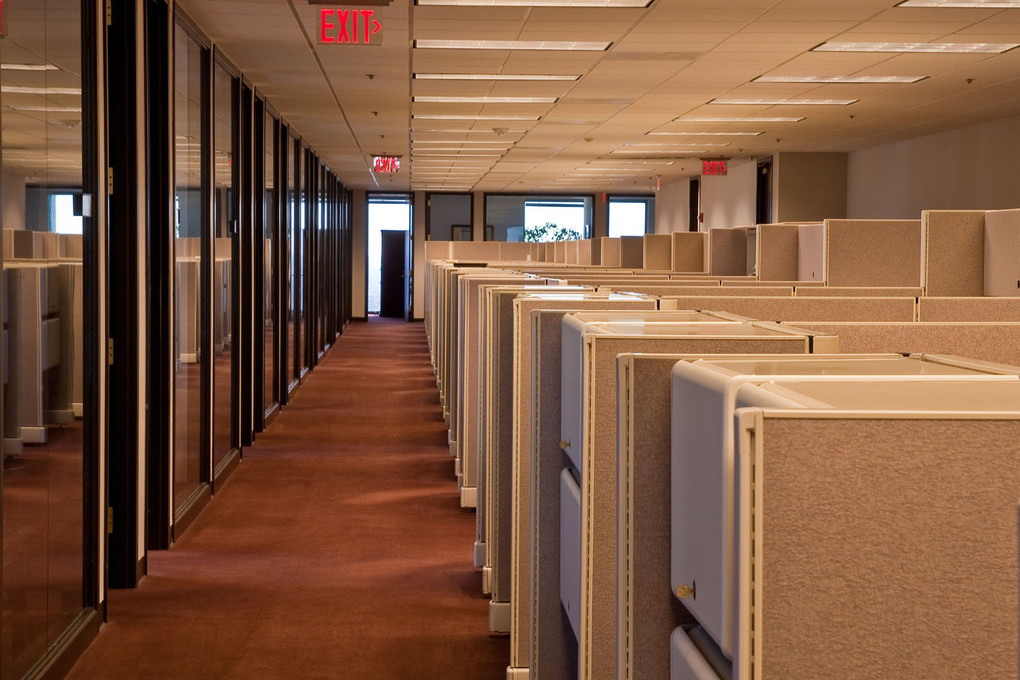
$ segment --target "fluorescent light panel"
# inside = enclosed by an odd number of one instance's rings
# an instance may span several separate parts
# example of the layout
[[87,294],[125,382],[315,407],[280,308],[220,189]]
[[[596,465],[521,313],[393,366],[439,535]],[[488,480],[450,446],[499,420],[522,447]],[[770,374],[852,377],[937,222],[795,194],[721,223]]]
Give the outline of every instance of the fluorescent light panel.
[[1020,8],[1020,1],[986,0],[905,0],[895,6],[900,7],[936,7],[959,8],[978,8],[997,9]]
[[901,42],[826,42],[812,49],[813,51],[826,52],[876,52],[899,53],[963,53],[986,54],[999,54],[1018,47],[1020,43],[923,43]]
[[[627,148],[644,147],[668,148],[678,146],[678,142],[665,142],[661,143],[643,142],[633,142],[625,145]],[[731,145],[728,143],[716,143],[700,142],[697,146],[710,147],[725,147]]]
[[0,70],[27,71],[52,71],[61,70],[56,65],[50,64],[27,64],[5,63],[0,65]]
[[68,113],[78,113],[82,112],[82,107],[49,105],[43,106],[34,106],[28,105],[24,106],[16,105],[8,105],[4,107],[10,111],[27,112]]
[[0,88],[3,93],[10,94],[28,94],[51,95],[81,95],[81,88],[41,87],[28,87],[5,85]]
[[597,7],[620,8],[640,8],[647,7],[652,0],[415,0],[415,4],[426,6],[483,6],[506,7],[577,7],[592,8]]
[[559,99],[556,97],[503,97],[481,96],[413,96],[411,101],[419,103],[478,103],[487,104],[491,103],[514,104],[549,104],[554,103]]
[[525,74],[462,74],[440,73],[414,73],[413,78],[420,80],[470,80],[493,81],[577,81],[581,75],[557,75]]
[[412,119],[427,120],[464,120],[477,121],[481,120],[492,121],[537,121],[542,117],[538,115],[465,115],[443,114],[416,114],[412,113]]
[[906,84],[915,83],[927,78],[929,76],[761,76],[751,81],[762,83],[818,83],[825,84],[829,83],[848,84]]
[[780,99],[758,98],[746,98],[734,97],[732,98],[717,98],[710,101],[709,104],[730,105],[848,105],[857,102],[857,99]]
[[738,122],[798,122],[804,120],[804,117],[773,117],[751,116],[682,116],[673,120],[677,122],[713,122],[717,123]]
[[749,132],[745,131],[727,132],[706,132],[684,131],[655,131],[647,133],[648,136],[737,136],[759,136],[764,132]]
[[541,50],[564,51],[606,51],[611,43],[600,41],[534,41],[512,40],[439,40],[427,39],[414,41],[414,47],[425,49],[464,49],[487,50]]

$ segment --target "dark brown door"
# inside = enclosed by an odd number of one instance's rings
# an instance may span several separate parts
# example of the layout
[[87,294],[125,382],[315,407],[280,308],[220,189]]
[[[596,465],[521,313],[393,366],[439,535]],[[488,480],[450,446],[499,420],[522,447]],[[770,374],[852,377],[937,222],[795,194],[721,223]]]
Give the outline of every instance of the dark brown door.
[[404,318],[406,310],[405,284],[406,268],[406,248],[407,232],[402,230],[381,230],[381,265],[380,288],[380,316],[385,317]]

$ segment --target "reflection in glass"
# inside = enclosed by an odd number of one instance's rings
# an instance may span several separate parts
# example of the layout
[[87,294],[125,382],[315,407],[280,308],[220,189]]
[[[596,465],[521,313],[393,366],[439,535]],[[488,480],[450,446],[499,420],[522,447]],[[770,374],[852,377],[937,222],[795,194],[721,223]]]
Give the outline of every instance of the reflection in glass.
[[22,0],[3,4],[4,32],[0,53],[3,100],[2,118],[3,272],[4,375],[2,527],[2,597],[0,601],[0,664],[4,677],[21,677],[39,660],[83,611],[83,373],[82,220],[75,206],[82,192],[82,125],[80,5],[49,0]]
[[519,195],[491,195],[486,197],[485,212],[486,240],[519,242],[524,241],[542,241],[590,238],[593,219],[593,198],[589,196]]
[[203,152],[202,114],[203,56],[201,47],[182,30],[177,30],[175,40],[175,193],[176,208],[175,239],[175,348],[174,479],[173,490],[175,511],[180,509],[202,483],[201,399],[201,286],[203,207],[202,174]]
[[264,367],[263,403],[267,408],[277,401],[277,394],[274,369],[275,343],[276,292],[275,268],[273,264],[276,253],[276,226],[277,220],[274,172],[275,164],[274,129],[277,123],[274,119],[267,115],[264,129],[265,169],[265,179],[263,207],[264,221],[264,294],[263,299]]
[[286,285],[284,293],[287,304],[286,322],[287,326],[284,330],[289,341],[289,348],[290,368],[284,367],[283,372],[289,386],[297,374],[292,369],[296,362],[295,355],[296,349],[293,344],[296,311],[295,302],[295,274],[294,270],[295,228],[297,218],[296,165],[296,152],[300,147],[296,140],[291,136],[287,145],[289,156],[286,164],[287,182],[287,223],[285,231],[286,238],[285,265],[287,270],[285,276]]
[[428,239],[434,241],[471,240],[472,204],[472,194],[431,193],[428,197]]
[[236,213],[235,202],[237,195],[233,171],[234,147],[233,122],[234,78],[217,63],[214,78],[214,256],[212,281],[213,309],[212,343],[213,361],[213,442],[214,470],[218,468],[233,446],[235,428],[233,421],[232,398],[235,381],[232,358],[233,345],[232,330],[232,262],[233,242],[236,237]]

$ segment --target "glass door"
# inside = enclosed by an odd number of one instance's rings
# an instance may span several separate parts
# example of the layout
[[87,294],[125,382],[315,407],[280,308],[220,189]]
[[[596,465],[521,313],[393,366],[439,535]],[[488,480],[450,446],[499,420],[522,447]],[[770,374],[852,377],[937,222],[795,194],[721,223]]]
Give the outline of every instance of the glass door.
[[214,475],[219,473],[223,464],[237,445],[239,436],[237,401],[234,397],[237,387],[234,328],[235,316],[238,312],[234,286],[238,232],[238,178],[237,127],[239,100],[239,81],[217,58],[213,78],[213,152],[214,162],[212,291],[212,442]]
[[173,506],[177,520],[191,504],[209,478],[206,438],[203,430],[204,412],[202,367],[207,304],[203,304],[203,272],[208,263],[204,239],[208,233],[209,135],[205,116],[209,109],[208,84],[209,52],[179,25],[175,35],[175,210],[174,325],[175,335],[173,485]]
[[3,359],[2,468],[0,490],[2,533],[0,589],[0,678],[20,678],[39,662],[93,605],[95,564],[84,556],[93,554],[96,487],[86,487],[87,473],[94,474],[94,419],[93,385],[85,385],[86,337],[94,337],[97,305],[92,285],[94,232],[92,216],[94,189],[86,187],[86,148],[93,145],[90,82],[83,82],[83,23],[80,4],[45,0],[15,0],[3,4],[3,38],[0,42],[2,110],[3,279]]

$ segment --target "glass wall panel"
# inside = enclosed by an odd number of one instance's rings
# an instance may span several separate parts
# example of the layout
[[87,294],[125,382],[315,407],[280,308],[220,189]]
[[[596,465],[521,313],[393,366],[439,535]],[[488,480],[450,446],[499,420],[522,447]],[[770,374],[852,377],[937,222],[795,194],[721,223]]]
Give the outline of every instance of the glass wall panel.
[[214,210],[213,219],[214,253],[212,284],[213,419],[212,436],[214,469],[218,469],[234,445],[235,419],[232,403],[236,380],[233,369],[233,303],[232,278],[234,241],[237,237],[237,217],[236,210],[237,190],[234,160],[237,156],[234,146],[236,79],[217,62],[214,71],[213,127],[214,169]]
[[203,127],[203,93],[207,80],[205,73],[205,56],[203,48],[184,31],[179,29],[175,33],[175,201],[176,205],[175,244],[175,378],[173,488],[175,512],[183,506],[203,481],[202,466],[203,450],[201,432],[202,415],[201,402],[201,320],[204,307],[201,303],[202,238],[206,216],[202,170],[207,142]]
[[299,141],[295,140],[294,155],[294,168],[295,180],[294,205],[295,217],[293,227],[294,231],[292,241],[292,293],[293,333],[294,379],[300,378],[302,369],[306,364],[304,342],[304,239],[306,223],[305,176],[305,151]]
[[84,460],[83,309],[83,229],[82,208],[83,174],[82,19],[79,4],[47,0],[10,0],[3,4],[3,38],[0,42],[2,97],[2,192],[4,331],[4,402],[2,444],[2,597],[0,601],[0,675],[19,679],[47,652],[83,611]]
[[264,340],[264,369],[263,404],[267,409],[277,402],[278,388],[275,355],[275,321],[276,317],[277,287],[276,269],[274,265],[277,249],[276,235],[277,221],[277,212],[275,176],[275,166],[276,152],[275,145],[277,120],[266,114],[264,129],[264,159],[265,177],[263,191],[263,220],[264,230],[262,236],[264,247],[263,267],[264,271],[264,284],[262,321]]
[[295,249],[296,245],[295,232],[298,218],[297,177],[299,143],[292,135],[288,135],[286,142],[288,156],[286,164],[287,182],[287,223],[285,231],[286,238],[285,265],[287,270],[285,276],[286,285],[284,293],[287,304],[287,326],[285,330],[287,339],[287,362],[283,372],[289,386],[297,376],[293,367],[297,364],[296,354],[299,349],[295,346],[296,318],[299,307],[296,303],[297,297],[295,293],[296,287],[294,263],[296,259]]
[[428,240],[442,241],[459,240],[472,240],[472,194],[462,194],[431,193],[428,197],[428,223],[427,228]]
[[654,232],[654,197],[625,197],[610,197],[608,205],[608,236],[613,237],[642,235]]
[[485,209],[485,240],[506,241],[530,241],[534,242],[590,238],[593,219],[593,201],[592,196],[520,195],[487,195]]

